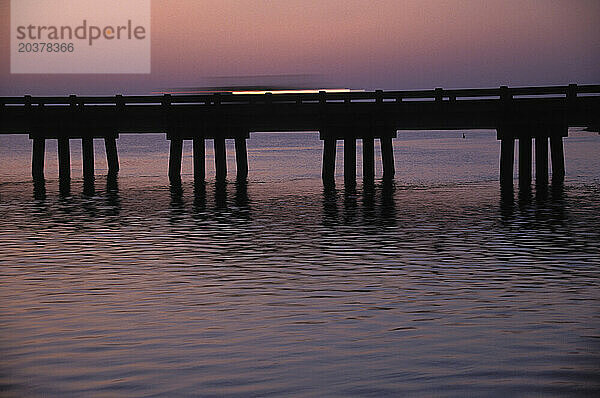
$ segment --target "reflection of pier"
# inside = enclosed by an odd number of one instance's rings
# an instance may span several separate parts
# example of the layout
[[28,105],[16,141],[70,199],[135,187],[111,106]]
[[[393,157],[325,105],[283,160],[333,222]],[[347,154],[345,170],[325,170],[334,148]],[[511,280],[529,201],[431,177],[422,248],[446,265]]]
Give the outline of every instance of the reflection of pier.
[[532,143],[535,142],[535,183],[546,184],[548,180],[548,144],[551,152],[553,179],[562,180],[565,172],[562,138],[566,136],[568,127],[586,127],[593,130],[600,129],[600,85],[547,87],[407,91],[279,94],[124,96],[98,97],[0,97],[0,134],[27,133],[33,141],[32,175],[35,181],[44,178],[45,139],[58,139],[59,177],[61,181],[70,181],[70,139],[82,139],[84,180],[94,180],[93,138],[105,139],[109,175],[117,174],[119,168],[116,141],[119,133],[166,132],[170,144],[169,177],[172,182],[180,181],[183,139],[193,140],[195,181],[205,180],[205,139],[214,140],[216,180],[225,180],[227,173],[225,139],[235,139],[237,178],[244,181],[248,174],[246,141],[251,131],[319,131],[324,144],[322,171],[323,181],[330,182],[334,179],[336,140],[344,140],[344,177],[347,184],[354,184],[356,177],[356,140],[362,140],[363,178],[371,182],[375,175],[374,140],[380,141],[384,181],[392,179],[395,173],[392,141],[398,129],[496,129],[501,142],[500,179],[503,185],[513,185],[514,139],[519,141],[519,181],[522,188],[530,186],[532,179]]

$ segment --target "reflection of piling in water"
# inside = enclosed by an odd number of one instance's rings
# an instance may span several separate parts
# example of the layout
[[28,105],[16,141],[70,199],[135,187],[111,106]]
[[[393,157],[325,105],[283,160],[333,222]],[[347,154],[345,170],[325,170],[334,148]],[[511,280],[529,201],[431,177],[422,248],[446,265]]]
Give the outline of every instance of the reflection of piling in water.
[[206,185],[204,181],[194,181],[194,212],[202,212],[206,210]]
[[109,174],[107,177],[106,182],[106,189],[107,193],[117,195],[118,193],[119,188],[118,183],[118,176]]
[[363,185],[362,197],[363,213],[365,219],[372,219],[376,217],[375,210],[375,185],[371,182],[364,182]]
[[384,225],[390,225],[396,223],[396,210],[394,194],[395,195],[396,188],[395,184],[393,180],[383,180],[381,186],[381,219]]
[[532,202],[533,197],[533,193],[531,189],[522,189],[524,190],[519,190],[518,195],[518,200],[519,208],[522,209],[527,208]]
[[181,183],[176,182],[172,182],[170,185],[171,205],[173,207],[181,207],[183,204],[183,188],[181,184]]
[[327,222],[329,222],[337,219],[338,214],[337,203],[337,191],[334,185],[330,184],[325,184],[323,190],[323,207],[324,217]]
[[94,196],[95,194],[95,183],[94,179],[84,179],[83,186],[83,194],[86,196]]
[[108,174],[106,181],[106,201],[107,205],[111,208],[110,212],[113,214],[117,214],[120,210],[120,200],[119,193],[118,178],[116,174]]
[[[363,223],[377,225],[379,224],[391,226],[396,224],[396,201],[395,196],[396,188],[393,181],[382,181],[382,183],[375,186],[374,184],[363,184],[361,196],[359,196],[359,191],[351,184],[344,187],[342,200],[343,208],[343,214],[339,215],[338,204],[339,197],[338,192],[333,184],[324,186],[322,199],[323,213],[323,223],[327,225],[334,225],[341,221],[344,224],[354,224],[360,215]],[[358,198],[363,198],[360,202]]]
[[344,194],[344,220],[347,224],[356,220],[357,212],[357,194],[355,184],[351,183],[345,185]]
[[37,178],[39,179],[34,179],[34,187],[33,191],[34,199],[39,200],[45,200],[46,198],[46,187],[45,180],[42,178]]
[[[214,200],[214,213],[223,216],[223,220],[230,219],[246,220],[250,218],[250,201],[246,182],[236,182],[235,187],[235,192],[232,193],[233,197],[233,202],[230,206],[228,202],[230,191],[232,185],[224,181],[215,181],[213,186],[214,190],[213,194]],[[193,209],[195,218],[204,218],[207,214],[207,186],[205,182],[194,182],[194,196]]]
[[514,213],[514,208],[515,204],[514,199],[514,191],[511,187],[507,188],[501,187],[501,191],[500,208],[501,216],[504,221],[511,219]]
[[216,181],[215,184],[214,193],[215,203],[215,207],[222,210],[227,208],[227,182],[224,180],[220,181]]
[[235,203],[238,208],[243,209],[247,209],[249,205],[250,200],[248,195],[247,182],[243,180],[237,180],[236,184]]

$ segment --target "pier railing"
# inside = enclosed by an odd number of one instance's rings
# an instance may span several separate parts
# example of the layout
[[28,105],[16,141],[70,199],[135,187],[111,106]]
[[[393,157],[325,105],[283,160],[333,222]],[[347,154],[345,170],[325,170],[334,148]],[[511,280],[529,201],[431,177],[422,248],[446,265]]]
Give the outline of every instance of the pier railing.
[[118,105],[122,106],[147,104],[158,105],[165,104],[165,100],[172,105],[190,105],[265,104],[310,104],[322,102],[330,103],[347,102],[378,102],[425,101],[495,99],[500,99],[504,96],[511,98],[563,98],[593,95],[600,96],[600,85],[581,85],[572,84],[565,86],[511,87],[466,89],[446,89],[387,91],[378,90],[374,91],[327,92],[288,94],[225,94],[219,93],[198,95],[194,94],[132,95],[96,96],[24,96],[0,97],[0,106],[53,105],[70,106],[74,104],[81,105]]

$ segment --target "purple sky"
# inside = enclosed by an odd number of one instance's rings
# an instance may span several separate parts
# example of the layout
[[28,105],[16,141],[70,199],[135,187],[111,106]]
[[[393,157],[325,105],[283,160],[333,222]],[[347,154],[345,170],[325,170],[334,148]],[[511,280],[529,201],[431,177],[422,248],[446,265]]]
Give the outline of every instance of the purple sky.
[[154,0],[152,4],[152,73],[144,75],[112,75],[92,74],[70,75],[10,75],[10,12],[8,0],[0,0],[0,95],[84,94],[147,93],[167,87],[205,86],[219,76],[277,75],[296,74],[312,75],[320,86],[366,89],[391,89],[481,87],[580,83],[600,84],[600,0],[565,0],[385,1],[330,0],[326,1],[238,1]]

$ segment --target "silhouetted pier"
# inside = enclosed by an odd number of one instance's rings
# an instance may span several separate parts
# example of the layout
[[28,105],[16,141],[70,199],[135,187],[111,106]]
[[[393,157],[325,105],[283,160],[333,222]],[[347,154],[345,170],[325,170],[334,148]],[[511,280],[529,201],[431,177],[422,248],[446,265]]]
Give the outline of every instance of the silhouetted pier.
[[164,132],[170,143],[168,174],[171,182],[180,182],[183,140],[193,140],[194,177],[197,182],[205,179],[205,139],[212,139],[214,147],[216,180],[224,180],[227,174],[225,139],[235,139],[237,178],[245,180],[249,174],[246,142],[251,131],[318,131],[323,142],[322,177],[325,182],[334,181],[336,140],[344,141],[344,178],[347,185],[356,181],[356,140],[362,140],[362,167],[364,181],[373,181],[375,174],[374,140],[380,141],[383,173],[383,179],[392,179],[395,173],[392,141],[398,130],[438,130],[495,129],[501,143],[500,166],[500,180],[503,186],[513,186],[514,142],[519,141],[519,185],[527,188],[532,182],[532,143],[535,142],[536,184],[548,183],[548,144],[550,148],[553,179],[562,180],[565,175],[563,141],[570,127],[583,127],[600,131],[600,85],[567,86],[445,90],[393,91],[299,94],[241,94],[124,96],[14,97],[0,97],[0,134],[28,134],[33,141],[32,172],[34,180],[44,179],[45,139],[58,139],[59,177],[63,182],[70,179],[70,139],[82,139],[83,171],[84,180],[94,180],[93,138],[105,141],[109,175],[115,175],[119,169],[116,141],[120,133],[149,133]]

